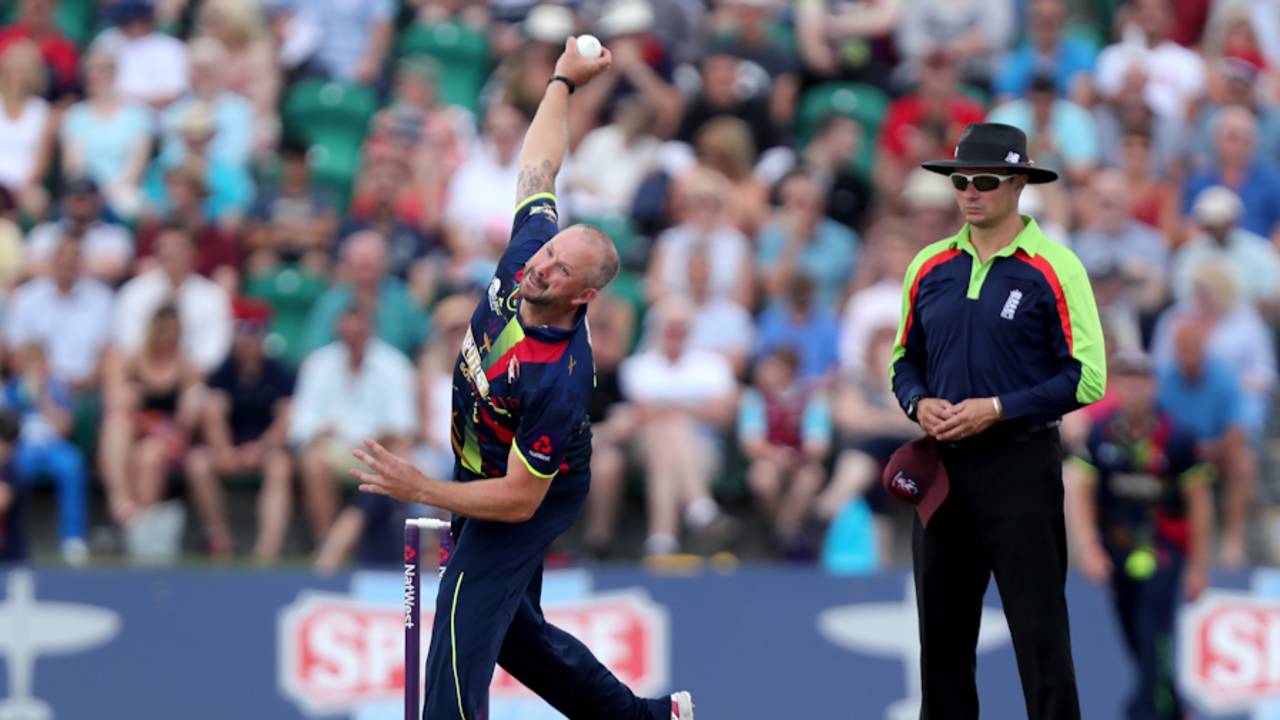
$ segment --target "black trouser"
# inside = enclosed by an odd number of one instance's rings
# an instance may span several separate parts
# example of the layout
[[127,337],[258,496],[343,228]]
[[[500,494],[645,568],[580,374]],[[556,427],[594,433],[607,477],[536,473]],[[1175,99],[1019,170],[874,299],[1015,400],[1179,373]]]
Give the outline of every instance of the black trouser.
[[922,701],[921,720],[970,719],[980,716],[975,680],[976,648],[985,591],[994,572],[1014,645],[1028,716],[1032,720],[1078,720],[1080,716],[1070,645],[1064,586],[1067,563],[1059,434],[1056,428],[1018,437],[980,438],[960,445],[941,444],[941,457],[950,479],[950,494],[925,529],[916,517],[913,535],[913,557],[921,641]]

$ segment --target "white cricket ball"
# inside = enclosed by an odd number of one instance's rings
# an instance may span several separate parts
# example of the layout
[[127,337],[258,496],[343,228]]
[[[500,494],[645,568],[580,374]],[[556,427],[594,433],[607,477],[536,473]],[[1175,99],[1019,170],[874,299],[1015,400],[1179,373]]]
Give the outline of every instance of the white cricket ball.
[[592,35],[585,34],[578,37],[576,41],[579,55],[588,59],[594,59],[600,57],[602,53],[602,45],[598,38]]

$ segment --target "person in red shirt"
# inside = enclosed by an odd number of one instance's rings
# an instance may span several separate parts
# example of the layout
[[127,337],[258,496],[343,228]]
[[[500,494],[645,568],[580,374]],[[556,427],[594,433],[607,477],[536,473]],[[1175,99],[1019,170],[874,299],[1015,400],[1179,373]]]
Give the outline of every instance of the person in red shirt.
[[186,162],[167,171],[165,175],[165,186],[172,206],[166,214],[144,218],[138,229],[137,256],[145,266],[153,261],[157,240],[167,227],[176,225],[186,228],[194,239],[196,248],[195,269],[197,273],[214,280],[230,290],[238,286],[241,252],[237,235],[207,220],[203,204],[208,193],[203,173],[203,166],[197,162]]
[[898,98],[890,104],[885,116],[879,141],[880,155],[877,182],[890,196],[896,196],[902,188],[907,173],[922,162],[938,155],[940,149],[946,154],[955,146],[963,129],[971,123],[981,123],[986,116],[986,107],[960,92],[956,65],[946,52],[938,49],[925,56],[917,89],[914,93]]
[[23,39],[30,39],[38,45],[44,61],[53,73],[52,94],[57,96],[73,91],[78,84],[79,51],[76,45],[60,32],[55,22],[54,14],[56,0],[23,0],[17,20],[11,25],[0,30],[0,53],[12,42]]

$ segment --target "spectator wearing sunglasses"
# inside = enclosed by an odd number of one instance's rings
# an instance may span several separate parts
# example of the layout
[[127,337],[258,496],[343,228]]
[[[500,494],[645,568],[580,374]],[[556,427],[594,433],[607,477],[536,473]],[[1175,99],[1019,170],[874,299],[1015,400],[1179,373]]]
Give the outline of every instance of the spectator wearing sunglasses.
[[902,409],[935,441],[927,444],[948,477],[949,491],[933,514],[920,513],[913,527],[913,555],[920,621],[923,696],[922,717],[949,715],[977,717],[977,696],[972,664],[984,590],[994,572],[1013,638],[1029,717],[1081,718],[1070,649],[1064,587],[1067,564],[1059,426],[1061,415],[1103,398],[1106,381],[1101,323],[1084,267],[1072,251],[1048,238],[1031,217],[1016,213],[1019,199],[1026,185],[1053,182],[1059,175],[1028,160],[1026,134],[1011,125],[973,124],[965,128],[952,159],[923,163],[924,169],[948,176],[965,223],[957,234],[925,247],[910,265],[903,286],[903,313],[892,353],[891,384]]

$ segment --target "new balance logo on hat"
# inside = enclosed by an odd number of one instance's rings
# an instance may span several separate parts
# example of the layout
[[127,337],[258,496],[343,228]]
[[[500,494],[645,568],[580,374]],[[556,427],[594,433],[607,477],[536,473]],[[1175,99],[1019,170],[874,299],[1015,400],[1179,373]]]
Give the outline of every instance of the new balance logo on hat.
[[1017,309],[1024,294],[1019,289],[1013,289],[1010,293],[1001,311],[1001,317],[1007,320],[1013,320]]

